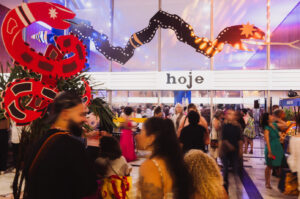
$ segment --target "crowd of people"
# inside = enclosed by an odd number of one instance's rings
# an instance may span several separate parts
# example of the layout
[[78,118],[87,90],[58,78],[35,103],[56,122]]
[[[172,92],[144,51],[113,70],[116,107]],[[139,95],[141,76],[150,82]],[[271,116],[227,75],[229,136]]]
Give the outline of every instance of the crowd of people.
[[[138,107],[121,107],[115,114],[124,119],[119,127],[121,135],[119,140],[110,133],[104,130],[100,131],[97,127],[101,121],[86,109],[78,96],[66,92],[59,95],[52,104],[48,120],[51,127],[47,132],[32,149],[23,165],[23,171],[26,180],[24,194],[24,199],[57,198],[69,199],[124,198],[131,198],[134,194],[137,198],[148,199],[158,198],[171,199],[204,199],[215,198],[224,199],[229,197],[229,168],[231,167],[234,175],[242,177],[243,173],[243,153],[253,154],[253,139],[259,135],[255,127],[255,117],[250,109],[235,110],[231,109],[221,110],[216,110],[211,122],[209,115],[203,116],[201,109],[194,104],[189,104],[186,108],[179,104],[174,106]],[[280,109],[274,108],[273,114],[265,113],[261,116],[261,125],[266,143],[265,154],[266,168],[265,172],[266,188],[272,188],[270,179],[272,168],[276,175],[280,176],[283,160],[285,159],[279,132],[284,132],[288,127],[284,120],[284,112]],[[145,160],[140,166],[137,193],[132,193],[133,187],[131,175],[132,167],[130,163],[138,158],[136,154],[137,150],[149,151]],[[291,140],[291,155],[288,161],[293,171],[300,171],[299,164],[298,147],[300,140],[298,136]],[[1,120],[0,125],[0,135],[1,143],[8,142],[9,121]],[[1,144],[1,170],[5,171],[4,145]],[[149,118],[143,123],[135,123],[131,118],[143,118]],[[83,123],[95,127],[92,131],[83,130]]]

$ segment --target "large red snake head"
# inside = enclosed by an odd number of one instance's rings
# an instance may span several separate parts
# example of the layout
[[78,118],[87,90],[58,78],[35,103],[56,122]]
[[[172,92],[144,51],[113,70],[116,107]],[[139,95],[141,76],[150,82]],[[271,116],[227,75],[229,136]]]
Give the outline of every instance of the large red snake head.
[[36,21],[42,21],[47,24],[54,28],[59,29],[65,29],[69,28],[70,24],[70,23],[65,20],[72,19],[75,17],[75,13],[73,12],[69,9],[65,7],[55,3],[39,2],[35,2],[37,3],[33,3],[27,4],[29,9],[31,12]]
[[[8,12],[2,24],[2,36],[6,49],[15,61],[16,65],[20,65],[24,68],[43,75],[58,78],[69,78],[81,72],[85,66],[86,58],[86,48],[79,39],[72,35],[59,36],[56,42],[58,48],[57,50],[53,47],[51,52],[53,52],[49,57],[37,52],[27,43],[23,42],[22,29],[37,21],[41,21],[49,25],[54,28],[61,29],[67,29],[71,24],[67,20],[75,17],[75,13],[68,9],[58,4],[43,2],[37,2],[35,3],[25,3]],[[61,59],[66,53],[73,53],[73,55],[65,59]],[[52,56],[53,53],[58,56]]]
[[226,28],[220,32],[217,38],[219,51],[223,48],[224,44],[229,44],[236,49],[248,51],[251,50],[247,48],[247,46],[242,43],[242,40],[252,39],[259,40],[264,40],[265,38],[265,33],[260,29],[255,26],[248,23],[247,24],[231,26]]
[[[58,4],[43,2],[25,3],[8,12],[3,21],[1,28],[2,38],[7,51],[15,61],[15,63],[22,66],[25,70],[29,70],[43,75],[42,81],[31,79],[19,79],[7,85],[6,89],[2,94],[3,101],[1,104],[6,112],[5,116],[12,119],[19,125],[25,125],[38,118],[43,116],[48,106],[54,99],[58,91],[55,87],[57,78],[69,78],[80,73],[85,66],[86,58],[86,48],[78,38],[73,35],[67,35],[56,37],[56,43],[57,47],[53,46],[48,46],[45,54],[36,52],[29,44],[24,42],[22,35],[22,29],[37,21],[41,21],[49,25],[54,28],[61,29],[66,29],[71,25],[67,20],[75,17],[75,14],[70,10]],[[63,59],[63,55],[73,53],[67,58]],[[24,104],[24,99],[26,103],[29,98],[28,103]]]

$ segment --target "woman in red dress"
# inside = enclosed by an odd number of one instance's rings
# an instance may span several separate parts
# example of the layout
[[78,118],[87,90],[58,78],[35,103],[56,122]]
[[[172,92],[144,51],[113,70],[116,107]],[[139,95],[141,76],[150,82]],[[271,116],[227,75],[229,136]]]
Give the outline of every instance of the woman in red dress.
[[133,161],[137,159],[136,158],[134,143],[133,133],[132,129],[134,128],[133,122],[130,120],[133,109],[130,107],[125,107],[123,117],[125,121],[121,123],[121,129],[120,146],[122,151],[122,155],[126,158],[127,162]]

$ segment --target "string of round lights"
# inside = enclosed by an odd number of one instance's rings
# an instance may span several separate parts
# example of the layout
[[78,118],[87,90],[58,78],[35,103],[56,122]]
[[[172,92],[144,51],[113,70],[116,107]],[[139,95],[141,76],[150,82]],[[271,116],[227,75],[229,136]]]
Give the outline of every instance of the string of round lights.
[[155,35],[158,28],[171,29],[174,31],[178,40],[191,46],[198,52],[210,58],[222,50],[225,44],[229,44],[235,48],[242,50],[250,50],[240,41],[243,39],[263,39],[265,34],[263,31],[253,25],[247,24],[228,27],[222,30],[214,41],[210,41],[208,38],[196,36],[192,27],[180,17],[174,14],[170,14],[164,11],[160,10],[151,18],[148,27],[145,28],[131,35],[128,42],[124,48],[112,46],[108,40],[108,36],[95,30],[92,26],[83,23],[77,24],[72,32],[78,35],[80,39],[89,39],[94,42],[96,49],[101,53],[109,60],[124,64],[134,55],[134,50],[142,45],[150,42]]

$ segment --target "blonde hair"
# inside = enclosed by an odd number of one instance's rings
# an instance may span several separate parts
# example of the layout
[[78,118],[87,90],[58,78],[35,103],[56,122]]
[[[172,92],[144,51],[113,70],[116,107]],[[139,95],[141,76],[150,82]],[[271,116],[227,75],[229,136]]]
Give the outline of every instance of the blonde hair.
[[193,184],[196,190],[196,194],[202,198],[209,199],[217,199],[222,197],[224,193],[223,180],[220,170],[214,159],[209,156],[200,150],[191,150],[185,155],[184,159],[190,172],[193,177]]
[[177,112],[176,108],[179,107],[182,109],[182,113],[183,111],[183,106],[179,103],[178,102],[175,106],[175,114],[177,114]]

